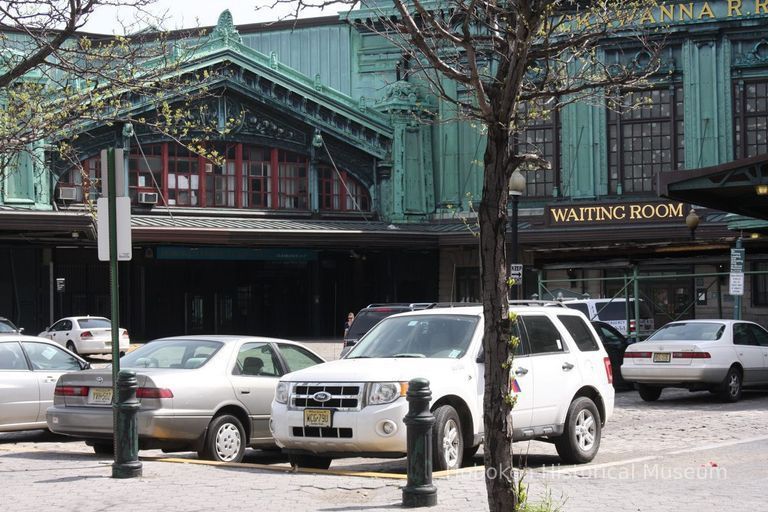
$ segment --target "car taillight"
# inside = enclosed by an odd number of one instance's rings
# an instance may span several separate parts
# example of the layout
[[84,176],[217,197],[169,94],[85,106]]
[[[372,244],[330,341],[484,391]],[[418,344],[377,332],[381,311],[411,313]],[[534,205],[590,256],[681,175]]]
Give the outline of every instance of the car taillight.
[[166,388],[151,388],[139,387],[137,391],[136,395],[138,399],[145,398],[157,399],[166,398],[173,398],[173,394],[171,390]]
[[84,331],[80,334],[80,338],[83,339],[88,338],[92,338],[93,336],[91,332],[89,331]]
[[672,357],[676,359],[711,359],[711,354],[707,352],[673,352]]
[[629,328],[630,332],[635,332],[636,330],[636,321],[634,320],[630,320],[629,324]]
[[88,396],[89,391],[89,387],[85,386],[56,386],[55,388],[54,395],[59,396]]
[[624,354],[624,358],[651,358],[652,356],[652,352],[630,351],[626,351]]
[[609,384],[612,384],[613,382],[612,365],[609,357],[604,357],[604,364],[608,381]]

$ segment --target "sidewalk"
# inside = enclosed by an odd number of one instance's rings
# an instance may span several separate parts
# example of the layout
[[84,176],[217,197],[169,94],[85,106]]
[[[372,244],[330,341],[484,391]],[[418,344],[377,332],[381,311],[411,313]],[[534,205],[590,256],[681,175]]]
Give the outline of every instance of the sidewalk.
[[[142,478],[119,480],[111,478],[111,459],[94,455],[81,443],[0,443],[0,511],[10,512],[35,510],[85,512],[120,510],[181,512],[222,510],[305,511],[397,510],[401,508],[401,480],[304,473],[188,463],[176,463],[145,460]],[[768,435],[710,447],[706,446],[671,453],[667,456],[653,456],[579,467],[558,467],[543,465],[527,471],[525,479],[531,486],[529,493],[533,502],[551,496],[553,502],[569,512],[622,511],[656,511],[695,512],[733,508],[740,510],[764,510],[763,487],[767,476]],[[439,505],[428,510],[436,511],[471,511],[488,510],[482,470],[471,469],[453,476],[435,479]]]

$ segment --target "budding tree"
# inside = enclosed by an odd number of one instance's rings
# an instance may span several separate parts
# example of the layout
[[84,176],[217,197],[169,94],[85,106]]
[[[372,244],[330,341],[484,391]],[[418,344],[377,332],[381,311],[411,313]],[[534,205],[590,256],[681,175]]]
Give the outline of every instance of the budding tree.
[[[186,59],[193,55],[199,36],[194,32],[170,34],[159,30],[139,31],[134,35],[98,35],[81,32],[94,10],[117,6],[141,15],[143,23],[162,24],[163,20],[146,13],[145,8],[156,0],[11,0],[0,2],[0,121],[0,175],[13,169],[15,156],[44,142],[58,152],[60,158],[66,158],[77,164],[78,157],[70,152],[72,139],[92,126],[130,121],[172,137],[186,137],[190,129],[188,110],[193,101],[210,93],[204,89],[210,74],[193,77],[179,73]],[[184,101],[177,100],[180,90],[186,93]],[[104,32],[110,32],[119,27],[103,27]],[[207,127],[197,126],[198,134]],[[133,27],[121,27],[123,32]]]
[[[645,32],[638,23],[656,3],[644,0],[626,2],[561,0],[276,0],[276,4],[292,3],[296,14],[305,8],[332,7],[349,9],[348,19],[359,20],[360,29],[379,33],[400,49],[409,63],[412,79],[428,84],[434,94],[453,105],[461,118],[474,120],[483,127],[486,141],[483,163],[483,190],[479,206],[481,286],[485,320],[484,345],[485,358],[484,425],[487,494],[491,510],[516,510],[519,505],[516,478],[509,471],[512,466],[512,424],[510,412],[515,400],[510,388],[510,368],[515,340],[510,331],[514,319],[509,315],[505,235],[509,182],[514,171],[546,166],[540,155],[514,142],[529,119],[541,118],[572,103],[588,101],[603,108],[622,106],[622,93],[629,88],[641,88],[658,69],[660,35]],[[600,48],[610,36],[637,57],[608,62],[601,58]],[[459,94],[449,92],[458,89],[444,87],[447,80],[457,83]]]

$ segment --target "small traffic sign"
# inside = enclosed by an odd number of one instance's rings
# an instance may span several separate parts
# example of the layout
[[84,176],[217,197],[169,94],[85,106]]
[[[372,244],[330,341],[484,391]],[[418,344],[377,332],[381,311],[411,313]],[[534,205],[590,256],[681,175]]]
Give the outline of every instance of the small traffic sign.
[[745,253],[745,249],[731,249],[731,264],[730,273],[742,273],[744,270]]
[[514,279],[518,282],[522,281],[523,273],[523,264],[509,264],[509,272],[508,276]]

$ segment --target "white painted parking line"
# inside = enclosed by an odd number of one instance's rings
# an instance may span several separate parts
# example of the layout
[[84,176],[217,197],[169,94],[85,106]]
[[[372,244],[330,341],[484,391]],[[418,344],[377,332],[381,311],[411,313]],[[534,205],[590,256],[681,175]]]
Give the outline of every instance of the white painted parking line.
[[611,467],[638,463],[661,458],[661,455],[656,456],[648,456],[622,460],[606,463],[590,465],[572,466],[565,466],[557,469],[556,466],[545,466],[538,468],[528,468],[528,471],[546,474],[558,473],[559,474],[592,471]]
[[555,468],[554,466],[538,468],[529,468],[529,471],[545,474],[563,474],[585,472],[589,472],[617,466],[635,464],[652,460],[660,459],[667,456],[674,455],[719,449],[737,445],[768,440],[768,436],[760,436],[751,438],[721,442],[662,453],[657,455],[640,457],[599,464],[576,466],[567,466],[559,468]]
[[735,440],[700,446],[679,450],[667,452],[667,454],[674,455],[716,449],[737,445],[768,440],[768,435],[766,436],[761,436],[739,440]]

